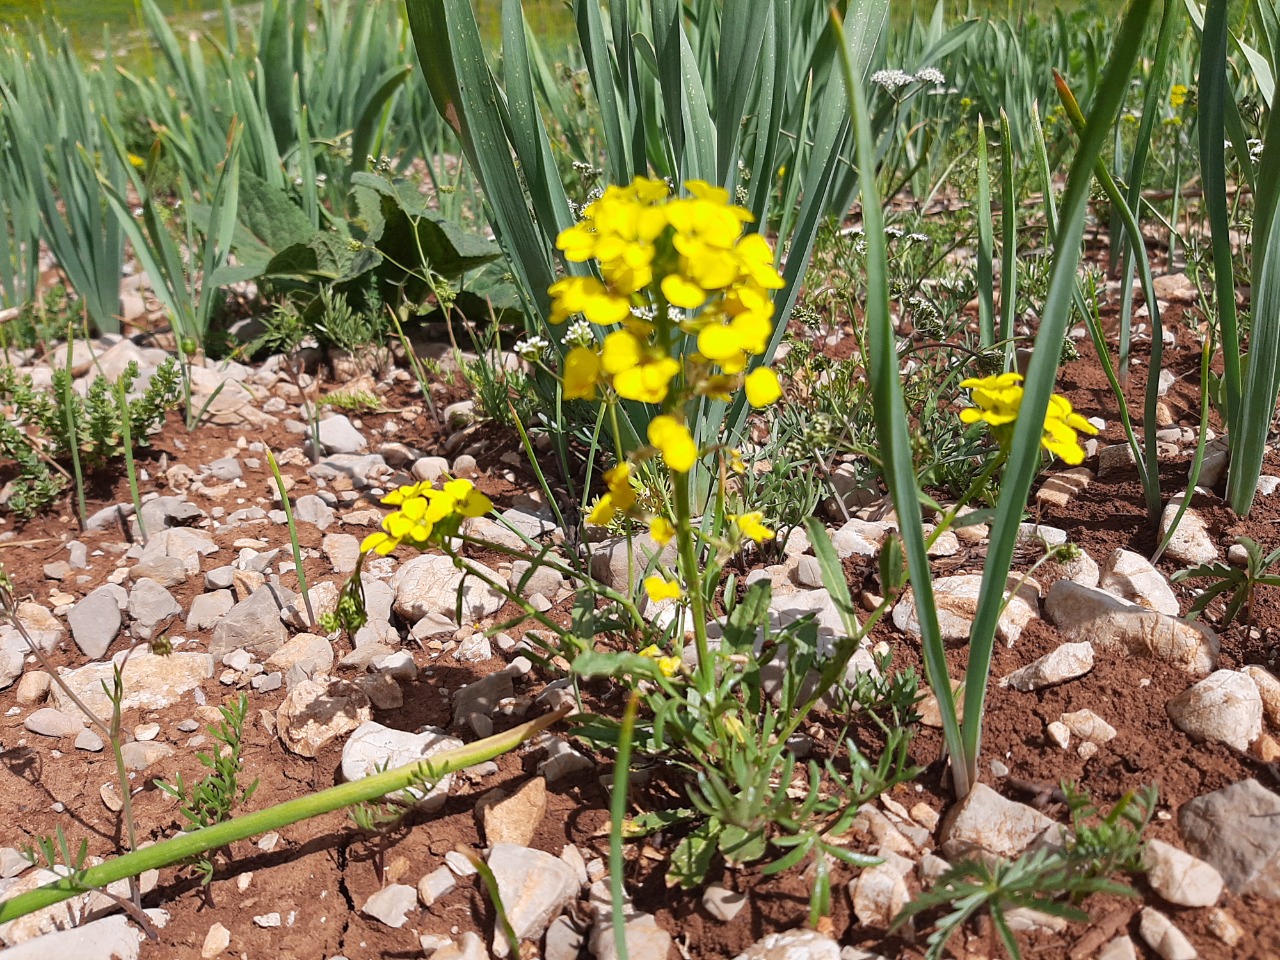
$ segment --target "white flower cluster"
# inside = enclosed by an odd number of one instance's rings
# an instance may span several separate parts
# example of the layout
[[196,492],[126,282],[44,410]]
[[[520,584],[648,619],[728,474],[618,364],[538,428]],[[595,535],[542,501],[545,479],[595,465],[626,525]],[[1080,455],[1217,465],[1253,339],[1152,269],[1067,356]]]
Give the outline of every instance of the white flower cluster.
[[516,344],[515,351],[520,358],[531,363],[539,361],[546,353],[550,345],[548,341],[540,336],[533,336]]
[[565,343],[571,346],[586,346],[594,342],[595,338],[591,325],[585,320],[579,319],[570,324],[565,331],[564,339]]
[[914,83],[926,84],[935,87],[940,87],[946,85],[946,77],[941,71],[934,67],[923,67],[914,74],[910,74],[904,71],[896,69],[888,69],[876,71],[871,77],[871,82],[891,92]]
[[915,79],[912,75],[896,69],[877,70],[871,77],[871,82],[889,91],[893,91],[912,83]]

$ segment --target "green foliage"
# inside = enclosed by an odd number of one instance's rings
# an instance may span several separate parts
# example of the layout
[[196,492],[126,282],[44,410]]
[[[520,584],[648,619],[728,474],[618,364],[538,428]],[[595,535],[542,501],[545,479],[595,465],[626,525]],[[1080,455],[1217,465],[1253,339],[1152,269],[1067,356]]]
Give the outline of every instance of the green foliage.
[[1193,619],[1203,614],[1215,599],[1225,596],[1228,601],[1221,620],[1224,629],[1243,614],[1243,623],[1253,623],[1253,603],[1259,586],[1280,587],[1280,576],[1270,571],[1280,559],[1280,547],[1264,555],[1261,546],[1249,537],[1239,536],[1235,542],[1245,549],[1246,559],[1243,567],[1216,562],[1206,563],[1176,572],[1170,579],[1176,583],[1199,578],[1212,579],[1211,583],[1199,593],[1188,612],[1188,617]]
[[[0,420],[0,457],[14,461],[17,475],[8,508],[17,516],[29,519],[57,499],[65,486],[65,473],[54,462],[71,456],[73,447],[89,468],[99,468],[124,453],[124,429],[115,386],[100,374],[92,380],[84,398],[71,388],[71,374],[64,368],[54,369],[52,391],[37,390],[30,378],[10,366],[0,364],[0,403],[12,409],[14,415]],[[147,446],[149,434],[161,424],[167,411],[179,403],[180,375],[176,361],[170,360],[160,365],[138,397],[127,401],[130,437],[136,445]],[[139,372],[136,363],[130,363],[120,377],[125,392],[131,391]]]
[[254,279],[300,295],[306,312],[332,313],[318,298],[326,287],[350,300],[365,317],[381,311],[382,306],[418,308],[431,295],[448,300],[454,282],[502,255],[493,242],[464,230],[431,209],[415,184],[403,179],[363,172],[352,175],[348,218],[328,217],[328,227],[316,227],[286,191],[248,173],[242,175],[234,245],[239,265],[220,271],[219,281]]
[[[243,737],[243,729],[249,706],[248,698],[243,693],[234,704],[219,707],[223,721],[208,728],[209,734],[220,746],[211,753],[199,752],[196,759],[211,771],[199,782],[188,786],[179,772],[176,782],[172,784],[159,780],[154,781],[157,787],[179,801],[181,813],[191,828],[203,828],[228,821],[237,808],[246,805],[258,786],[257,778],[247,786],[241,786]],[[203,856],[193,861],[199,868],[206,884],[213,879],[213,863],[209,857]]]
[[1074,825],[1058,843],[1043,843],[1013,861],[966,860],[953,865],[928,890],[913,898],[894,922],[894,929],[925,913],[944,908],[950,911],[940,918],[928,938],[927,960],[940,960],[950,939],[979,911],[987,911],[1000,942],[1012,960],[1021,960],[1021,951],[1005,915],[1012,908],[1032,909],[1078,923],[1088,921],[1088,915],[1076,905],[1082,898],[1095,893],[1136,896],[1135,890],[1112,879],[1116,875],[1142,872],[1142,834],[1154,813],[1157,795],[1154,787],[1126,793],[1108,813],[1102,814],[1087,795],[1066,782],[1062,787]]

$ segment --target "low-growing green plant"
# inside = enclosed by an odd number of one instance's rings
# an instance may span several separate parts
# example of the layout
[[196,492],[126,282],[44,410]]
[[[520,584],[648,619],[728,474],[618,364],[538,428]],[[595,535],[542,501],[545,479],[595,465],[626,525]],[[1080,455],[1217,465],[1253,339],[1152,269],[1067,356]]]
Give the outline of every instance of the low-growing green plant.
[[1280,547],[1264,555],[1260,544],[1246,536],[1239,536],[1235,541],[1245,551],[1245,564],[1240,566],[1217,562],[1205,563],[1173,573],[1171,580],[1176,583],[1202,578],[1213,581],[1201,590],[1186,615],[1193,619],[1203,614],[1215,599],[1225,597],[1227,602],[1220,621],[1224,628],[1240,617],[1245,624],[1253,623],[1253,606],[1258,587],[1280,587],[1280,576],[1272,571],[1280,557]]
[[1143,834],[1155,810],[1157,791],[1150,787],[1127,793],[1104,815],[1094,806],[1087,792],[1080,792],[1070,783],[1061,786],[1074,826],[1059,839],[1047,839],[1014,861],[974,859],[953,864],[930,888],[912,899],[893,923],[896,930],[918,916],[943,908],[948,911],[937,921],[928,939],[927,960],[940,960],[950,939],[972,918],[981,912],[988,912],[993,930],[993,943],[997,939],[1012,960],[1021,960],[1021,951],[1005,913],[1014,908],[1030,909],[1075,922],[1086,922],[1089,915],[1077,906],[1082,898],[1097,893],[1137,897],[1136,891],[1113,877],[1142,872]]
[[[201,829],[228,821],[236,809],[247,804],[260,782],[256,778],[247,786],[242,785],[243,761],[243,729],[249,706],[248,698],[242,694],[234,703],[218,707],[223,721],[207,728],[209,734],[217,745],[212,753],[197,752],[197,760],[211,772],[197,783],[187,785],[180,772],[173,784],[157,779],[154,785],[180,802],[180,812],[189,825],[187,829]],[[193,860],[207,885],[213,878],[213,852],[205,852]]]
[[[176,361],[168,360],[155,370],[143,391],[123,404],[118,400],[117,387],[100,374],[91,381],[83,397],[74,389],[69,367],[55,367],[51,392],[37,389],[28,375],[20,373],[12,366],[0,364],[0,403],[12,409],[12,416],[0,420],[0,455],[13,461],[18,473],[8,507],[16,515],[31,518],[55,500],[72,477],[58,462],[69,458],[74,466],[79,512],[83,517],[83,474],[101,468],[110,460],[124,454],[126,441],[125,414],[127,408],[128,440],[137,446],[147,446],[150,434],[162,423],[166,412],[179,402],[180,375]],[[124,394],[131,392],[139,374],[136,363],[129,363],[118,379]]]
[[307,626],[315,626],[317,622],[303,565],[303,558],[299,542],[291,503],[285,483],[274,454],[268,449],[265,454],[276,486],[277,492],[284,512],[291,545],[295,572],[299,585],[299,590],[303,600],[307,616]]

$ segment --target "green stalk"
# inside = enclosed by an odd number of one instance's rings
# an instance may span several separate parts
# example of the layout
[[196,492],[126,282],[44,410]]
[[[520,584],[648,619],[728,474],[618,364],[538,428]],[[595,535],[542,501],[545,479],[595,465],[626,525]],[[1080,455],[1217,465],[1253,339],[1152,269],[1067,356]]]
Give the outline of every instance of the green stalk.
[[996,342],[993,294],[994,289],[993,272],[993,225],[987,133],[983,119],[980,114],[978,118],[976,155],[977,169],[977,190],[975,203],[977,222],[977,286],[980,346],[985,350],[992,348]]
[[132,430],[129,406],[123,379],[117,379],[115,386],[116,401],[120,417],[124,456],[128,481],[139,529],[141,541],[145,545],[147,538],[134,460]]
[[286,518],[292,549],[296,574],[308,616],[309,624],[313,626],[317,623],[309,594],[309,590],[303,567],[302,557],[289,497],[285,487],[284,481],[273,453],[268,449],[266,453],[267,459],[280,495]]
[[[883,470],[897,513],[919,622],[926,677],[939,702],[945,747],[958,760],[963,757],[960,726],[946,662],[945,647],[939,627],[912,453],[888,290],[888,262],[881,204],[876,190],[876,160],[868,109],[860,81],[856,78],[839,20],[833,12],[832,18],[855,138],[864,231],[867,243],[866,362],[870,377],[877,434],[883,453]],[[966,763],[953,764],[956,792],[963,797],[971,787]]]
[[628,960],[628,945],[626,940],[623,835],[629,789],[629,769],[640,694],[634,690],[630,694],[623,716],[614,770],[610,812],[610,885],[613,929],[616,953],[619,960]]
[[1226,127],[1226,101],[1230,95],[1227,73],[1227,51],[1229,39],[1227,0],[1207,0],[1204,16],[1200,71],[1197,96],[1200,169],[1204,195],[1204,205],[1210,229],[1218,321],[1223,357],[1223,383],[1228,434],[1233,440],[1239,436],[1239,415],[1242,399],[1241,346],[1236,308],[1234,261],[1231,248],[1225,151]]
[[78,513],[81,530],[85,528],[87,521],[87,510],[76,418],[76,408],[71,386],[71,373],[73,365],[74,338],[70,329],[67,331],[67,358],[66,369],[67,377],[61,398],[66,426],[69,451],[71,457],[76,490]]
[[415,785],[438,780],[443,776],[490,760],[508,752],[565,717],[566,708],[483,740],[359,780],[330,788],[162,842],[121,856],[0,903],[0,924],[83,893],[150,870],[162,868],[212,850],[313,817],[377,799]]
[[[1155,408],[1158,398],[1158,374],[1162,366],[1163,350],[1163,327],[1149,262],[1135,213],[1115,182],[1103,159],[1099,158],[1095,164],[1095,175],[1121,221],[1136,265],[1152,321],[1152,338],[1148,382],[1144,407],[1145,470],[1141,474],[1149,521],[1154,525],[1158,522],[1162,504],[1159,484],[1157,443],[1155,425]],[[1055,73],[1059,94],[1067,115],[1078,135],[1084,136],[1086,121],[1074,96],[1064,80]],[[1119,383],[1122,389],[1128,360],[1126,347],[1120,359]],[[1116,396],[1120,406],[1126,407],[1126,397],[1121,393]]]
[[710,696],[714,687],[714,665],[711,658],[707,633],[701,568],[698,561],[692,526],[689,489],[694,474],[681,474],[671,471],[674,491],[674,500],[679,561],[689,601],[694,630],[696,651],[698,659],[697,678],[698,687],[704,696]]
[[1005,354],[1004,370],[1014,371],[1016,354],[1014,340],[1017,305],[1017,205],[1015,193],[1013,145],[1009,119],[1003,108],[1000,113],[1002,197],[1001,301],[999,339]]

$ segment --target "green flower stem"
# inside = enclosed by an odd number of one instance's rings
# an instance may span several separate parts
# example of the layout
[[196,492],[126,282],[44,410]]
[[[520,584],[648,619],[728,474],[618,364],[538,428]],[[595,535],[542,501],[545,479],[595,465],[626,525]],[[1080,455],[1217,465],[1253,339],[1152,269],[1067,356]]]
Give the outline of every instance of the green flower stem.
[[692,474],[679,474],[671,471],[675,498],[676,531],[680,566],[684,578],[693,624],[698,662],[696,672],[697,685],[703,695],[709,697],[714,689],[714,666],[710,653],[706,626],[705,599],[703,594],[702,571],[698,562],[691,520],[690,497],[689,487],[692,480]]
[[266,454],[281,500],[290,537],[296,574],[307,613],[309,625],[314,627],[317,622],[310,598],[308,586],[303,567],[302,557],[289,496],[276,460],[272,452],[268,449]]
[[330,788],[162,842],[100,864],[0,903],[0,924],[83,893],[150,870],[165,867],[203,853],[316,816],[374,800],[425,781],[437,781],[444,776],[503,755],[562,719],[567,711],[563,709],[469,745],[359,780]]
[[116,400],[120,418],[124,457],[128,482],[138,524],[141,541],[145,545],[148,540],[142,511],[142,507],[135,466],[129,405],[123,379],[118,378],[115,385]]
[[630,695],[623,715],[614,770],[610,812],[610,886],[615,948],[619,960],[628,960],[628,946],[626,937],[624,876],[625,866],[623,847],[623,836],[630,780],[630,762],[640,696],[634,689]]

